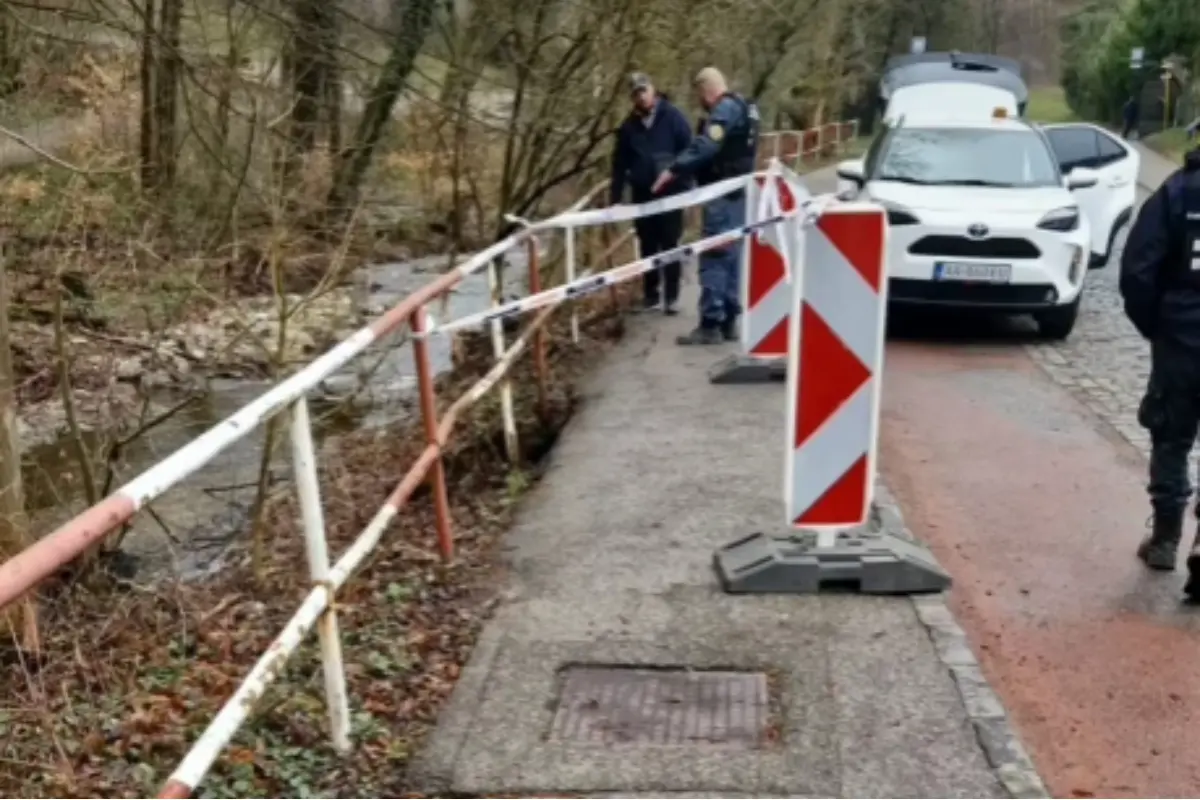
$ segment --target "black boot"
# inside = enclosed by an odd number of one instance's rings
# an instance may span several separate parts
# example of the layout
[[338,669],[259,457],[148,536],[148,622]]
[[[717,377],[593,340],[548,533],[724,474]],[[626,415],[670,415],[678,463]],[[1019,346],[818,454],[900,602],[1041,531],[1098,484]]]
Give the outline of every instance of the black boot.
[[726,341],[736,341],[738,338],[738,332],[737,327],[738,317],[729,317],[721,324],[721,334]]
[[702,325],[696,328],[688,334],[677,337],[676,343],[681,346],[708,345],[722,344],[723,338],[720,329],[716,327],[710,327]]
[[[1137,550],[1138,557],[1151,569],[1165,571],[1174,570],[1184,522],[1184,509],[1164,511],[1156,511],[1153,517],[1151,533],[1144,538]],[[1194,547],[1188,561],[1194,576],[1200,572],[1200,550]],[[1193,560],[1197,567],[1192,569]]]

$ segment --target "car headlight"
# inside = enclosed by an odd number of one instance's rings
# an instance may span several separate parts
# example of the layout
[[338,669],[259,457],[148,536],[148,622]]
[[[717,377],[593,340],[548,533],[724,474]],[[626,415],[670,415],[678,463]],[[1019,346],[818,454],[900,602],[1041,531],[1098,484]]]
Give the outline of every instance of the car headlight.
[[1080,221],[1079,208],[1072,206],[1055,209],[1049,212],[1039,221],[1037,226],[1039,229],[1063,232],[1069,232],[1078,228]]

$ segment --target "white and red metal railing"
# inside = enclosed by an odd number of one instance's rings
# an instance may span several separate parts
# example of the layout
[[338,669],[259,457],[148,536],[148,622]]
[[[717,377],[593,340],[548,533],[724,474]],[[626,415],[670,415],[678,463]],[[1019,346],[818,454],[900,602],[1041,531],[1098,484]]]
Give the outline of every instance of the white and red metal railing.
[[858,138],[859,120],[833,122],[798,131],[792,130],[767,132],[760,134],[758,156],[760,169],[772,158],[798,172],[824,159],[840,155],[848,143]]

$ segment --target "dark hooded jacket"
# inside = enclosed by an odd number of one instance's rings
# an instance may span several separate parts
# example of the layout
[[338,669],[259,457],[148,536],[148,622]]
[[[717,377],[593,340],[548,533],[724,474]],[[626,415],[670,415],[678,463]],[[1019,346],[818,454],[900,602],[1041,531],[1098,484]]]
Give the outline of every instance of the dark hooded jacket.
[[[640,203],[654,199],[650,190],[659,174],[673,163],[676,157],[688,147],[692,138],[691,128],[684,114],[660,93],[649,126],[641,115],[631,112],[618,128],[613,154],[610,199],[613,203],[620,203],[625,187],[630,186],[633,203]],[[690,188],[690,182],[677,180],[672,182],[662,194],[674,194]]]
[[1130,231],[1122,257],[1119,287],[1127,316],[1142,335],[1151,340],[1176,344],[1200,354],[1200,272],[1194,266],[1200,262],[1200,147],[1187,154],[1183,168],[1170,176],[1144,203]]

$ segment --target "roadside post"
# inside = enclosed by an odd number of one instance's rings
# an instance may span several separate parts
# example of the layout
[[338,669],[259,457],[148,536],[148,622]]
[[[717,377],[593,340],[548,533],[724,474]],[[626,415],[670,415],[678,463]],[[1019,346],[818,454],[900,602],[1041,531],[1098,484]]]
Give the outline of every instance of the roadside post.
[[790,331],[787,364],[787,431],[784,474],[785,525],[789,532],[781,535],[752,534],[715,551],[713,568],[728,593],[815,593],[830,585],[855,585],[862,593],[899,594],[941,591],[951,580],[922,545],[879,532],[872,521],[887,295],[886,253],[887,235],[886,212],[880,206],[856,203],[828,205],[800,234],[798,224],[783,226],[803,242],[803,267],[792,270]]

